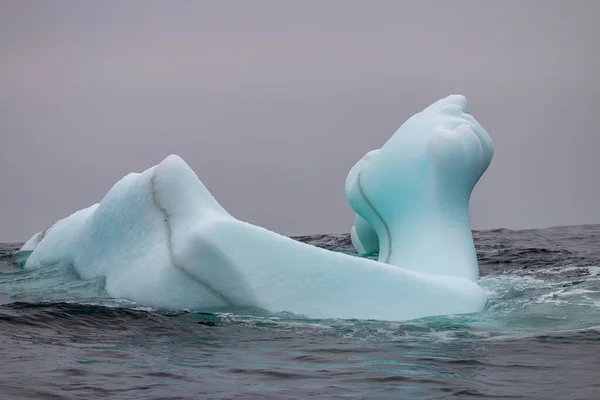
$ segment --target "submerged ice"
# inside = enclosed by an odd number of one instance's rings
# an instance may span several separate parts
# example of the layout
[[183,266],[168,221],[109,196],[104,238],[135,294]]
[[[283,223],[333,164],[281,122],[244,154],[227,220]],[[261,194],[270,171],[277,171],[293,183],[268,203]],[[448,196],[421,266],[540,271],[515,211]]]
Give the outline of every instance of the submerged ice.
[[463,96],[451,96],[434,104],[407,121],[381,149],[368,153],[351,171],[346,182],[347,199],[357,213],[351,239],[361,254],[379,251],[379,261],[333,252],[302,243],[237,219],[224,210],[185,162],[174,154],[145,172],[129,174],[117,183],[98,204],[77,212],[32,237],[21,250],[32,251],[24,268],[38,268],[59,263],[72,266],[82,279],[104,278],[107,295],[161,308],[217,309],[222,308],[253,307],[275,312],[286,311],[318,318],[347,318],[401,320],[438,315],[479,312],[488,300],[477,283],[478,271],[468,219],[468,204],[471,190],[490,162],[493,150],[491,139],[469,113]]

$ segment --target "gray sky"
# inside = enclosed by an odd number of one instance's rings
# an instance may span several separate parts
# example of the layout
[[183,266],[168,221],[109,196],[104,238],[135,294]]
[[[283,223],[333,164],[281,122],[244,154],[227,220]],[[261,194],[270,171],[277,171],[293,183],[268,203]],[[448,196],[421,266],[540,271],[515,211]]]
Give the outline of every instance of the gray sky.
[[407,118],[441,97],[454,93],[466,94],[472,112],[494,139],[496,153],[488,171],[477,186],[471,204],[472,224],[475,229],[498,227],[523,228],[600,222],[600,129],[597,122],[600,108],[600,1],[421,1],[241,1],[64,1],[0,0],[0,241],[22,241],[62,217],[100,200],[109,188],[127,172],[145,170],[173,152],[188,162],[222,205],[236,217],[284,234],[349,232],[353,215],[345,199],[343,184],[350,167],[366,152],[382,145]]

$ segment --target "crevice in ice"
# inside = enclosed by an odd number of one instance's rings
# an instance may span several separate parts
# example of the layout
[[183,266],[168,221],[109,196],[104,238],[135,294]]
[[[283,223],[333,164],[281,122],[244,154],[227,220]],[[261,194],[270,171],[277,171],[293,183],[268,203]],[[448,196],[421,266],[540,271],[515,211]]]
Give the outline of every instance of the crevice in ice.
[[[360,194],[363,200],[371,209],[384,228],[385,232],[387,248],[387,252],[382,254],[382,247],[380,244],[379,253],[379,262],[388,263],[391,256],[392,251],[391,240],[391,233],[389,228],[386,222],[375,208],[371,202],[366,195],[362,187],[361,182],[361,178],[362,170],[358,172],[357,179],[357,186]],[[374,225],[370,222],[371,226]],[[378,239],[381,241],[381,237]]]
[[151,185],[151,195],[153,203],[163,217],[167,233],[167,243],[169,258],[172,265],[188,277],[203,287],[214,296],[223,302],[226,306],[231,307],[235,304],[229,299],[224,295],[213,287],[208,283],[190,274],[182,267],[176,263],[173,251],[171,227],[169,221],[169,215],[165,207],[161,205],[156,196],[155,177],[156,172],[154,171],[150,179]]

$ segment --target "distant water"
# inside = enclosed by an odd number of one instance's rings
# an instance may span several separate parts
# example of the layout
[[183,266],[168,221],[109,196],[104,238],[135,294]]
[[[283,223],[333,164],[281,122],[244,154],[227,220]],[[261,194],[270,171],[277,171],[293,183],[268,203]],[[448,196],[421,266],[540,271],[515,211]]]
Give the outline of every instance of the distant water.
[[[481,269],[481,283],[491,295],[487,311],[477,315],[439,317],[399,323],[351,320],[311,320],[288,314],[269,315],[246,309],[229,314],[204,314],[200,311],[169,311],[144,308],[121,299],[106,299],[102,281],[79,281],[73,271],[49,268],[29,271],[18,270],[13,255],[20,245],[0,244],[0,399],[38,398],[43,399],[277,399],[374,398],[415,399],[459,398],[600,399],[600,226],[581,226],[522,231],[498,230],[474,232]],[[314,235],[295,239],[335,251],[354,252],[347,235]]]

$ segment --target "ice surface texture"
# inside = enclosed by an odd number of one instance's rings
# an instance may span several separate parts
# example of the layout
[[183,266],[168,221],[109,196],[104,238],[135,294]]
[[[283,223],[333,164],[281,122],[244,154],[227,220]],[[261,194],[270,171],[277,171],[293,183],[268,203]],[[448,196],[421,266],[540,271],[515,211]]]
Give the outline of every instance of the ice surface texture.
[[490,164],[493,154],[493,144],[488,134],[469,113],[466,98],[460,95],[451,95],[435,103],[406,121],[380,149],[369,152],[351,169],[346,181],[346,192],[349,203],[357,214],[352,233],[352,240],[359,253],[364,254],[379,250],[379,261],[402,267],[412,271],[477,280],[479,271],[469,221],[469,199],[475,185]]
[[[315,318],[345,318],[403,320],[428,316],[476,312],[481,311],[487,300],[483,291],[473,280],[473,274],[464,274],[468,268],[445,262],[443,266],[427,267],[425,261],[434,259],[428,254],[439,250],[426,246],[461,247],[466,254],[472,247],[472,241],[447,230],[432,233],[450,233],[445,237],[427,238],[418,225],[419,218],[434,228],[429,211],[443,219],[442,228],[450,220],[461,227],[465,222],[459,202],[450,199],[440,204],[450,206],[449,210],[427,209],[424,204],[413,222],[393,224],[402,213],[394,213],[394,207],[402,208],[418,200],[418,193],[408,196],[410,179],[403,174],[423,170],[424,179],[432,180],[430,170],[410,168],[411,162],[394,156],[395,151],[406,152],[394,144],[395,137],[405,133],[418,143],[428,137],[429,146],[412,145],[411,149],[425,152],[412,155],[415,160],[427,162],[429,154],[445,153],[442,147],[448,144],[447,156],[436,156],[433,170],[444,169],[436,178],[438,198],[468,194],[462,186],[467,178],[477,174],[470,170],[472,160],[458,155],[456,135],[468,136],[461,124],[449,124],[456,119],[469,122],[474,120],[457,112],[444,114],[440,106],[440,112],[431,114],[434,122],[409,120],[380,151],[369,166],[361,169],[354,189],[351,182],[347,184],[352,204],[365,219],[364,227],[374,226],[380,238],[396,243],[396,232],[415,236],[413,242],[421,251],[422,261],[416,251],[409,252],[406,258],[399,253],[394,260],[403,261],[394,265],[317,248],[236,219],[223,209],[185,162],[177,156],[169,156],[159,164],[139,174],[129,174],[117,183],[98,204],[75,213],[34,236],[23,246],[23,250],[33,250],[24,268],[37,268],[56,263],[72,266],[82,279],[105,278],[105,290],[110,296],[129,299],[140,304],[163,308],[205,310],[223,308],[254,307],[273,312],[287,311]],[[370,201],[368,210],[385,222],[392,233],[387,237],[383,236],[369,212],[363,212],[364,201]],[[363,197],[353,201],[353,190],[363,191]],[[410,140],[400,140],[397,145],[408,147]],[[416,261],[419,265],[405,265],[405,261]],[[378,173],[394,175],[376,177]],[[453,161],[464,163],[455,167]]]

